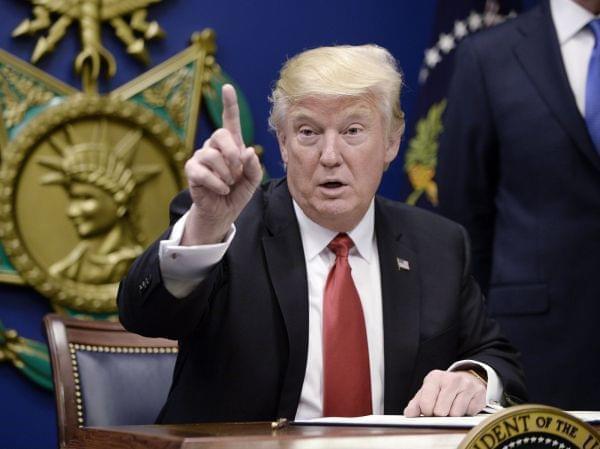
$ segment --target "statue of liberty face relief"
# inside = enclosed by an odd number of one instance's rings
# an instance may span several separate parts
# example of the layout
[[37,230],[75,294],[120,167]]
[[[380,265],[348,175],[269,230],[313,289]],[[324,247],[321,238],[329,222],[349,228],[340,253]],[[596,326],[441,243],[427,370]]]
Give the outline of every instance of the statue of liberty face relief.
[[136,239],[129,219],[128,210],[136,188],[159,173],[159,169],[154,167],[132,167],[132,160],[142,131],[130,131],[116,144],[111,147],[104,132],[95,130],[93,140],[76,144],[78,139],[67,129],[65,142],[60,142],[54,137],[49,141],[59,156],[39,158],[39,163],[54,170],[42,178],[42,184],[58,184],[63,186],[68,196],[66,214],[74,226],[80,240],[67,255],[50,266],[49,271],[53,276],[90,284],[106,284],[118,282],[125,274],[130,264],[144,249]]
[[125,208],[118,208],[113,198],[109,193],[98,187],[93,185],[79,182],[72,182],[68,189],[69,203],[66,211],[67,215],[73,223],[77,232],[82,239],[89,238],[109,232],[123,216],[125,212]]
[[29,118],[27,123],[10,142],[2,159],[2,187],[0,191],[0,234],[8,256],[22,279],[51,301],[54,306],[78,313],[114,313],[116,309],[115,299],[119,282],[137,255],[163,232],[169,221],[164,209],[185,184],[183,161],[188,158],[189,149],[181,139],[184,132],[148,109],[145,105],[124,99],[120,95],[67,95]]

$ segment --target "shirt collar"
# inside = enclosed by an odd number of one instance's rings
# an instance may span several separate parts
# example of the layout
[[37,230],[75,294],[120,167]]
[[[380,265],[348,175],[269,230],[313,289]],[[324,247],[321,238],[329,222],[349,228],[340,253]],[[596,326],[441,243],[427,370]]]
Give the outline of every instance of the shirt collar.
[[553,21],[556,29],[559,42],[562,45],[582,30],[592,20],[596,18],[596,16],[578,4],[571,0],[551,0],[550,3]]
[[[308,218],[297,203],[293,200],[293,205],[299,226],[305,254],[309,261],[321,253],[338,233],[322,226]],[[359,223],[348,234],[354,243],[359,255],[369,263],[371,262],[373,256],[374,224],[374,201],[373,199],[367,211]]]

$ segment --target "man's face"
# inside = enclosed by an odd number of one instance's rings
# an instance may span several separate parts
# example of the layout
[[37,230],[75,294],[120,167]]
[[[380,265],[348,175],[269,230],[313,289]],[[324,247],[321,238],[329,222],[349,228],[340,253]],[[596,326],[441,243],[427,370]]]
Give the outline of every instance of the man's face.
[[337,232],[347,232],[353,229],[365,214],[378,187],[385,167],[394,159],[398,151],[400,136],[387,136],[382,116],[373,103],[361,98],[312,97],[297,102],[289,109],[283,128],[277,133],[283,161],[287,164],[288,185],[292,196],[309,218],[321,225]]

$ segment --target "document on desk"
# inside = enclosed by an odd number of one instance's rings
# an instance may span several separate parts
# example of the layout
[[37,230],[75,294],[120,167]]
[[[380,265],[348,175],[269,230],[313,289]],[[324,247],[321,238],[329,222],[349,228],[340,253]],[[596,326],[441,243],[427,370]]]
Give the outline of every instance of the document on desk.
[[[302,420],[296,420],[292,424],[303,425],[329,425],[352,426],[379,426],[402,427],[455,428],[472,428],[491,415],[487,413],[474,416],[458,417],[422,417],[408,418],[401,415],[371,415],[360,417],[347,418],[341,417],[331,417]],[[585,422],[597,424],[600,423],[600,412],[590,411],[570,411],[569,413]]]

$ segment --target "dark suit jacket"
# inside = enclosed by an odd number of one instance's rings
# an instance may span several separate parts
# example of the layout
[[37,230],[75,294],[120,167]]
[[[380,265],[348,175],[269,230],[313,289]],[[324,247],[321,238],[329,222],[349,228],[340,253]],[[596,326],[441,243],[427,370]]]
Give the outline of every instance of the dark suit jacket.
[[570,409],[600,409],[600,341],[598,330],[600,311],[600,157],[594,148],[568,82],[548,2],[543,1],[537,7],[517,18],[465,40],[458,50],[441,140],[437,176],[442,214],[466,226],[472,240],[474,274],[488,295],[489,309],[511,341],[522,353],[531,400]]
[[[237,220],[237,233],[224,258],[186,299],[176,299],[168,293],[161,280],[156,242],[136,261],[121,285],[118,301],[121,321],[129,330],[150,336],[162,336],[180,340],[180,351],[168,400],[159,418],[160,422],[268,420],[278,417],[294,418],[298,404],[305,372],[308,343],[308,301],[307,276],[300,234],[286,182],[281,180],[262,185]],[[384,332],[385,380],[385,413],[400,413],[421,385],[424,376],[432,369],[445,369],[455,360],[472,358],[487,363],[497,370],[508,392],[523,397],[525,393],[514,350],[500,335],[496,324],[486,318],[479,289],[469,274],[469,253],[463,228],[431,213],[377,198],[375,212],[375,223],[381,268]],[[177,219],[191,204],[186,191],[172,203],[173,220]],[[398,270],[397,257],[410,262],[410,271]]]

